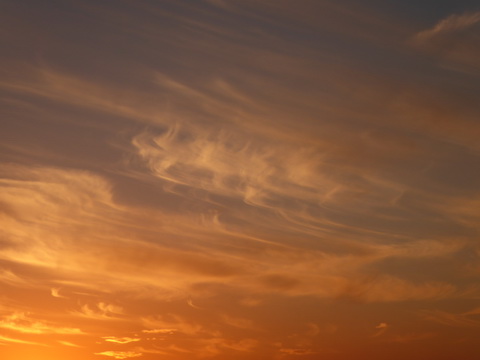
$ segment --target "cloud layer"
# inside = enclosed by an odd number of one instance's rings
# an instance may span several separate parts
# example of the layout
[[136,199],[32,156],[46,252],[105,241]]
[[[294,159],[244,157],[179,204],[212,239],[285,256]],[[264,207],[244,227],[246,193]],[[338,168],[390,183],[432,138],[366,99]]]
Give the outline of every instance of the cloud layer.
[[268,2],[225,0],[154,3],[142,0],[134,2],[119,1],[115,7],[92,1],[40,6],[32,1],[2,4],[0,42],[6,50],[1,56],[0,211],[0,352],[2,359],[35,358],[86,360],[102,359],[287,359],[448,358],[477,359],[479,276],[480,172],[478,108],[478,47],[480,12],[461,3],[433,11],[425,5],[408,5],[302,0],[297,5],[287,1]]

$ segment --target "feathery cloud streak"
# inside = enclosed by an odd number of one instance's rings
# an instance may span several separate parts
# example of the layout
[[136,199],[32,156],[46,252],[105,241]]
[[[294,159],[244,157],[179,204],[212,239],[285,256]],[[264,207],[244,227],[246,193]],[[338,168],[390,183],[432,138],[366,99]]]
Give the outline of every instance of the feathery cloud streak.
[[0,208],[0,353],[6,360],[35,356],[49,359],[154,358],[177,360],[203,358],[221,359],[368,358],[431,358],[445,355],[470,360],[479,356],[474,337],[478,313],[480,173],[478,109],[478,55],[473,45],[478,39],[478,10],[461,3],[433,11],[424,5],[348,1],[340,5],[333,1],[267,2],[226,0],[189,2],[140,0],[136,2],[120,1],[115,6],[91,1],[41,6],[29,1],[23,5],[8,0],[2,7],[0,41],[6,50],[1,57]]

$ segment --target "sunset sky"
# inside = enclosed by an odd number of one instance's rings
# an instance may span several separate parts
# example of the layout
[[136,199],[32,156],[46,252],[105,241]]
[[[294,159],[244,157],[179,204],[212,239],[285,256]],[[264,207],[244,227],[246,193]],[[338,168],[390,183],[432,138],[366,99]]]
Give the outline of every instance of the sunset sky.
[[480,360],[480,5],[474,0],[0,0],[0,360],[96,360],[127,359],[152,360]]

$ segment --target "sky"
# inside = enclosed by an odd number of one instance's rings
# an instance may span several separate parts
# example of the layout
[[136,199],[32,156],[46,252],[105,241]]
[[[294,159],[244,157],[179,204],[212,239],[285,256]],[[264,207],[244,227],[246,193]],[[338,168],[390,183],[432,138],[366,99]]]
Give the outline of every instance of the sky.
[[0,311],[0,359],[83,360],[133,359],[158,360],[352,360],[434,360],[480,359],[480,6],[475,1],[403,0],[4,0],[0,1]]

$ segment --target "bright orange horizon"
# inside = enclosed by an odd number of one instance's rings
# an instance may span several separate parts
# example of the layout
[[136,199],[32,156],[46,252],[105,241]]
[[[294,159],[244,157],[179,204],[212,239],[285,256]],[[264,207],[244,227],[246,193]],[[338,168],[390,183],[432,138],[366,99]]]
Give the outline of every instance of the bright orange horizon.
[[256,0],[2,1],[0,8],[0,102],[0,360],[98,360],[107,359],[178,360],[352,360],[476,360],[480,358],[480,109],[478,99],[480,92],[480,8],[469,1],[406,1]]

